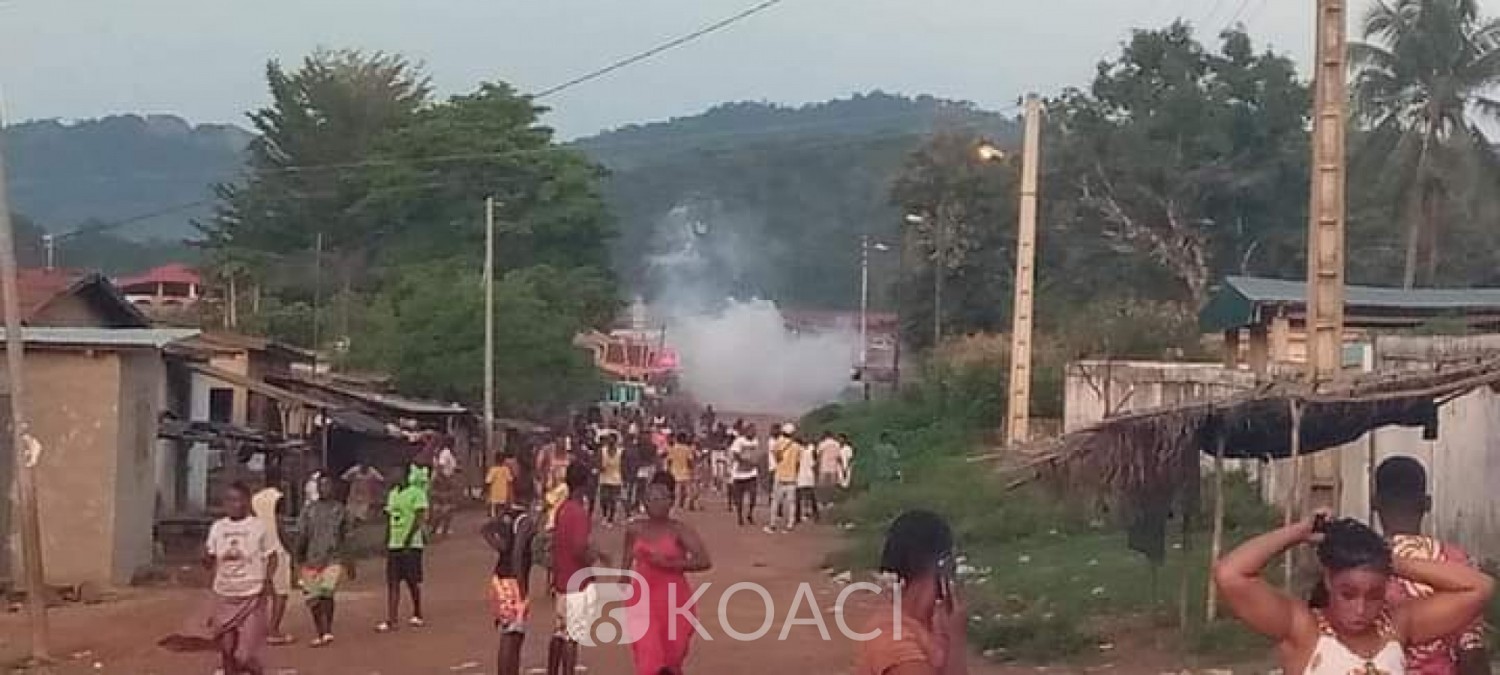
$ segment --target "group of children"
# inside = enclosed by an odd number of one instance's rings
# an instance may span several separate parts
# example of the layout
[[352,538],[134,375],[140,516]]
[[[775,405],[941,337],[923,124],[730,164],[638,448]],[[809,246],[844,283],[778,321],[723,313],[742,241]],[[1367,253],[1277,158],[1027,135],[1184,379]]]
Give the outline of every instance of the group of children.
[[214,574],[208,603],[182,629],[159,642],[171,650],[219,652],[224,675],[257,675],[263,672],[262,647],[295,642],[280,629],[295,580],[310,614],[315,633],[309,646],[322,648],[334,641],[335,596],[341,584],[354,573],[349,542],[353,531],[383,514],[386,550],[387,618],[376,626],[377,632],[390,632],[397,624],[402,586],[406,588],[412,602],[411,627],[424,625],[421,590],[424,550],[430,533],[447,527],[441,514],[434,518],[433,493],[456,479],[456,463],[443,459],[452,452],[439,447],[435,436],[424,436],[411,462],[386,474],[359,463],[342,474],[344,490],[331,475],[315,471],[304,488],[306,500],[298,515],[295,536],[283,539],[277,514],[283,499],[279,469],[268,465],[263,488],[254,491],[242,481],[229,485],[222,502],[223,516],[211,525],[204,549],[204,566]]

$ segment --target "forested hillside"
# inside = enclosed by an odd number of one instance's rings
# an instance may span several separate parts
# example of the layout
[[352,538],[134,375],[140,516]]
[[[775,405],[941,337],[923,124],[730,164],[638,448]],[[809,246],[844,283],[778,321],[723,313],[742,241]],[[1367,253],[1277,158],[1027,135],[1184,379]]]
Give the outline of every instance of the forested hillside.
[[[691,246],[708,260],[715,293],[769,298],[790,306],[844,308],[857,306],[859,241],[862,234],[893,242],[903,214],[890,200],[890,188],[907,156],[933,131],[954,130],[1009,143],[1016,135],[1014,120],[967,104],[926,97],[909,98],[879,92],[794,108],[760,103],[725,104],[694,117],[623,128],[574,143],[612,172],[604,183],[605,196],[618,223],[615,262],[626,284],[649,295],[663,290],[659,263]],[[887,293],[895,256],[873,258],[875,302],[888,304]]]

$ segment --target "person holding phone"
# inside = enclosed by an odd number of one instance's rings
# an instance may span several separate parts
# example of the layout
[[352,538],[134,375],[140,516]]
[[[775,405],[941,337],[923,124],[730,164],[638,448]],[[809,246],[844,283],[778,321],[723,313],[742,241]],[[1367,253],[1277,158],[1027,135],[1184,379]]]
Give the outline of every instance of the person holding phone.
[[881,570],[897,575],[901,600],[879,611],[867,624],[865,634],[877,632],[874,637],[858,644],[853,675],[967,675],[967,611],[954,578],[954,541],[951,529],[942,517],[929,511],[913,510],[901,514],[889,528],[882,555]]
[[[1253,538],[1220,559],[1213,569],[1214,581],[1229,610],[1249,628],[1275,641],[1283,672],[1310,675],[1345,675],[1349,673],[1380,673],[1402,675],[1408,671],[1403,647],[1429,642],[1465,629],[1482,613],[1493,592],[1493,579],[1463,564],[1394,557],[1386,541],[1366,525],[1351,519],[1330,520],[1322,512],[1302,521]],[[1262,579],[1261,570],[1273,559],[1304,543],[1315,545],[1322,575],[1309,600],[1294,598]],[[1392,607],[1387,598],[1388,583],[1399,577],[1430,586],[1433,594]]]

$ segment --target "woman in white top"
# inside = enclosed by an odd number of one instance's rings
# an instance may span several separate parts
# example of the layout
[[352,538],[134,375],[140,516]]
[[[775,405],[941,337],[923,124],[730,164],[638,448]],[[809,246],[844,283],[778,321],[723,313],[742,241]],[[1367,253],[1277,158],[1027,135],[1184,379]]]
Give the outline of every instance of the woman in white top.
[[[1322,514],[1251,539],[1221,559],[1214,568],[1214,581],[1228,608],[1251,629],[1275,640],[1283,673],[1315,675],[1404,675],[1403,644],[1426,642],[1467,628],[1484,609],[1494,589],[1489,576],[1463,565],[1393,557],[1383,538],[1365,525],[1350,519],[1329,521]],[[1273,559],[1303,543],[1316,543],[1322,577],[1308,602],[1294,598],[1261,579],[1261,570]],[[1386,601],[1387,585],[1393,575],[1430,585],[1437,591],[1431,596],[1391,608]]]

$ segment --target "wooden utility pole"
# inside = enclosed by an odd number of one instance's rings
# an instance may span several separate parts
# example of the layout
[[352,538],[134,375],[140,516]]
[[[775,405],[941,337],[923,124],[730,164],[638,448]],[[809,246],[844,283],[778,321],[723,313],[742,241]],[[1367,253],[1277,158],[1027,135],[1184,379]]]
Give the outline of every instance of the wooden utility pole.
[[1007,440],[1011,444],[1025,442],[1029,437],[1029,404],[1031,376],[1037,201],[1037,191],[1041,111],[1039,99],[1034,94],[1028,96],[1025,105],[1025,124],[1017,243],[1010,372],[1009,376]]
[[488,197],[485,202],[486,218],[486,242],[484,275],[485,295],[484,394],[484,430],[486,461],[495,453],[494,433],[495,429],[494,336],[494,300],[495,202],[494,197]]
[[319,377],[319,356],[322,336],[321,332],[322,276],[323,236],[322,231],[315,233],[313,269],[314,285],[312,335],[312,369],[314,378]]
[[[35,470],[41,449],[30,436],[25,411],[24,384],[24,344],[20,311],[14,236],[8,202],[3,144],[0,140],[0,298],[3,302],[6,351],[6,381],[9,397],[11,425],[8,431],[15,476],[14,495],[20,518],[19,528],[22,550],[22,562],[30,627],[31,655],[33,662],[44,663],[50,660],[49,647],[50,640],[45,593],[45,585]],[[4,119],[0,115],[0,137],[3,137]]]
[[1317,383],[1334,379],[1341,369],[1344,315],[1345,231],[1345,113],[1347,93],[1346,17],[1345,0],[1317,0],[1315,69],[1314,82],[1314,121],[1312,135],[1312,164],[1309,209],[1307,316],[1308,353],[1307,370],[1310,381]]

